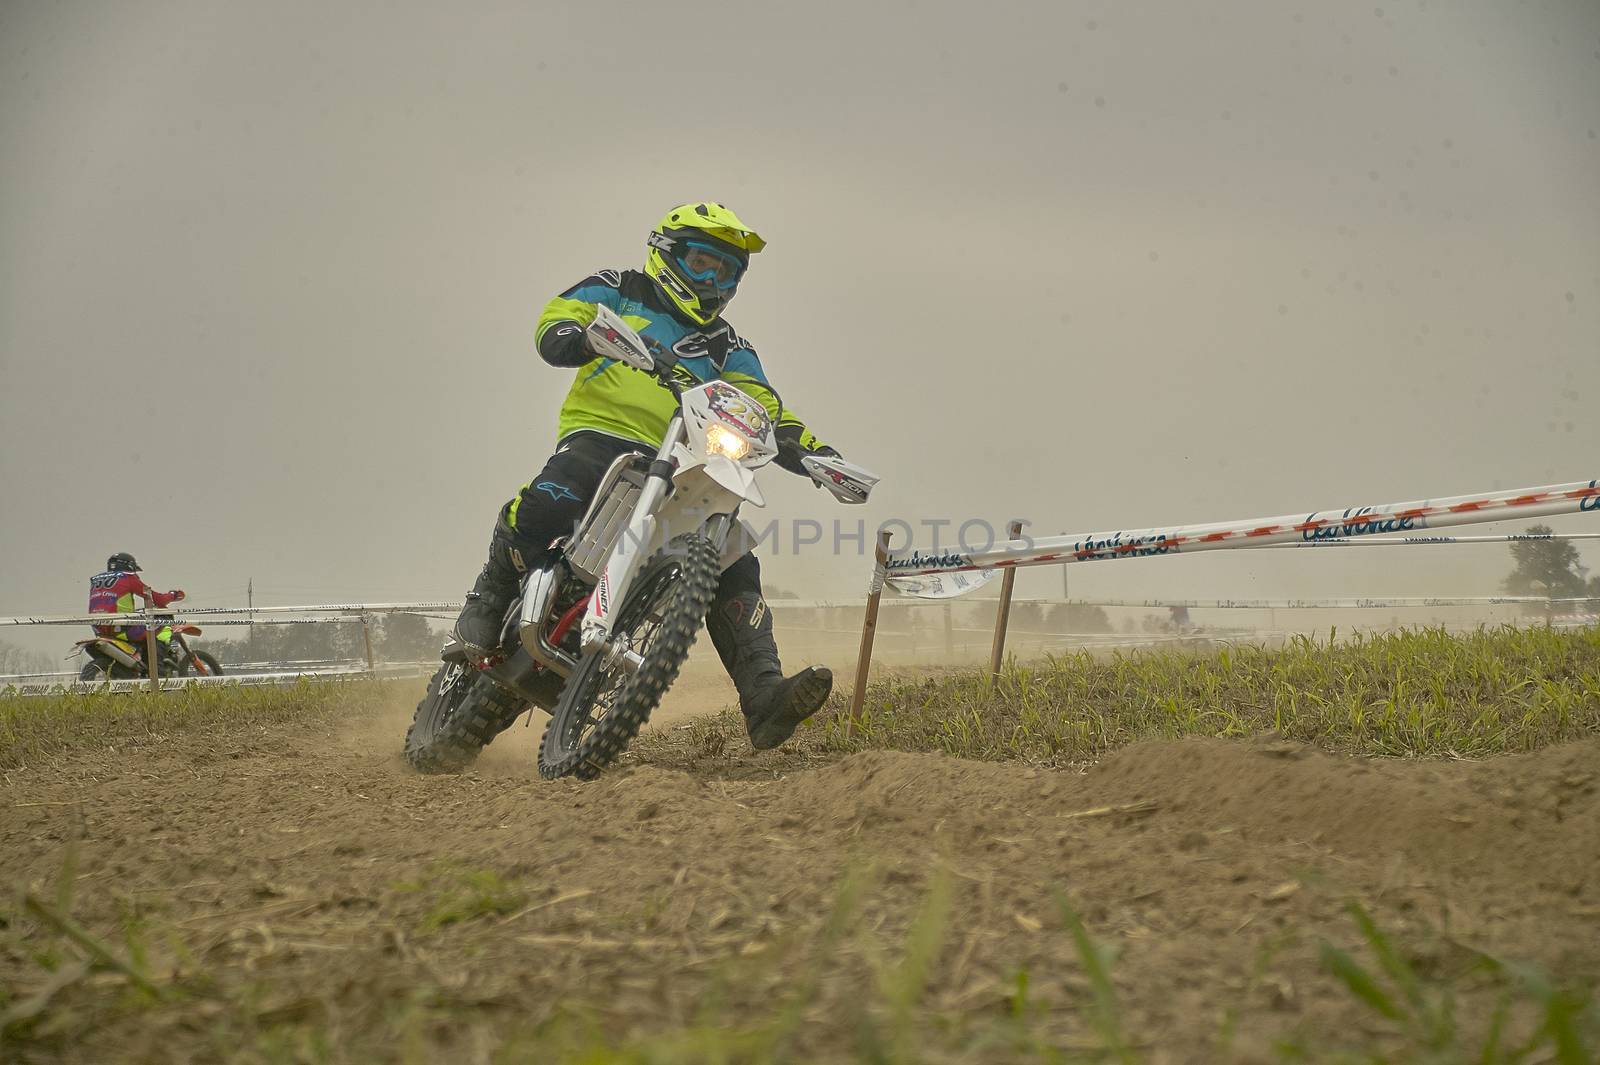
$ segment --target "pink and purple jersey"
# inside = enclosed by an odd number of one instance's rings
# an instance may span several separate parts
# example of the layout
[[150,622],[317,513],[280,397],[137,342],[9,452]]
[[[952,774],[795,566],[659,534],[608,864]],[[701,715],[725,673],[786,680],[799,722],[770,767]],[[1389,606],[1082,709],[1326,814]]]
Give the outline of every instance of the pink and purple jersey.
[[[136,572],[111,570],[95,575],[89,579],[90,590],[88,612],[94,614],[130,613],[138,608],[134,598],[141,597],[150,600],[156,608],[164,607],[182,596],[176,594],[159,592],[149,587]],[[98,636],[109,637],[117,635],[122,627],[98,624],[94,628]],[[143,626],[127,627],[131,636],[142,635]]]

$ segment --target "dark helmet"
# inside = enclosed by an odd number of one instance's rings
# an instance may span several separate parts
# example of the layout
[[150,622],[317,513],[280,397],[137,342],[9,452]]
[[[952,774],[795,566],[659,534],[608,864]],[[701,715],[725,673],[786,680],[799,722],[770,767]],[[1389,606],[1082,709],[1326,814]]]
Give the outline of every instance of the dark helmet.
[[110,556],[107,562],[107,570],[112,571],[121,571],[132,572],[141,570],[133,555],[127,552],[119,552]]

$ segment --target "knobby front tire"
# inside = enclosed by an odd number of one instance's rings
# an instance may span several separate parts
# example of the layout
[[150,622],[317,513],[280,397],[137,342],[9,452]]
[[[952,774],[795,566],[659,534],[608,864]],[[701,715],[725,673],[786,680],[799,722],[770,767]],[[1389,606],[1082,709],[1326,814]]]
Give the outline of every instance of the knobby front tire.
[[644,565],[618,612],[613,634],[629,637],[632,647],[644,659],[636,672],[630,674],[618,664],[607,670],[605,650],[587,656],[569,679],[545,731],[539,754],[539,772],[546,780],[571,775],[581,780],[592,780],[618,757],[643,726],[679,673],[715,594],[720,576],[719,553],[709,540],[694,534],[676,539]]
[[178,669],[178,675],[183,677],[192,676],[222,676],[224,671],[220,663],[210,652],[201,650],[194,650],[190,657],[181,662]]

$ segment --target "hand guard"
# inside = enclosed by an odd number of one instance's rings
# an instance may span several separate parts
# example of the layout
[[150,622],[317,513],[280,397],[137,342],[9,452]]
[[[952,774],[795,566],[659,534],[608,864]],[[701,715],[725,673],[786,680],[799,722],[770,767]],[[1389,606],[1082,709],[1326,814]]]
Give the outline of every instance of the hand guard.
[[[832,448],[820,448],[802,457],[801,462],[806,472],[819,486],[827,489],[839,501],[849,504],[866,503],[872,487],[880,480],[877,475],[840,457]],[[824,455],[825,450],[833,454]]]
[[648,372],[655,368],[655,360],[642,338],[618,315],[603,304],[597,304],[595,319],[585,328],[585,343],[589,350],[598,356],[619,361],[634,368]]

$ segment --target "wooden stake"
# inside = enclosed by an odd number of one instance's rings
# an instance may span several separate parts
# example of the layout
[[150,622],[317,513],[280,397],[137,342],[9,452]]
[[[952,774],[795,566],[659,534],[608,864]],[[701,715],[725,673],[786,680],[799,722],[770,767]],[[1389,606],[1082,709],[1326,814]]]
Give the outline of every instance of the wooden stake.
[[375,674],[375,661],[369,623],[370,614],[362,613],[361,620],[363,631],[367,668],[369,673]]
[[886,561],[889,541],[889,532],[880,531],[875,553],[875,563],[873,587],[868,596],[858,657],[855,685],[844,729],[846,738],[852,736],[864,703],[882,590],[876,574]]
[[[991,660],[991,685],[999,678],[1002,663],[1015,577],[1015,566],[1007,568],[1002,579],[1002,584],[995,626]],[[1020,538],[1022,527],[1021,521],[1013,521],[1008,528],[1008,536],[1011,541]]]
[[146,625],[146,640],[147,672],[151,691],[160,691],[159,668],[159,657],[157,651],[158,642],[156,636],[159,625]]

